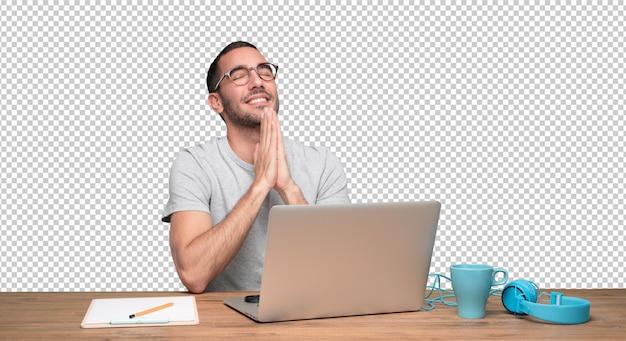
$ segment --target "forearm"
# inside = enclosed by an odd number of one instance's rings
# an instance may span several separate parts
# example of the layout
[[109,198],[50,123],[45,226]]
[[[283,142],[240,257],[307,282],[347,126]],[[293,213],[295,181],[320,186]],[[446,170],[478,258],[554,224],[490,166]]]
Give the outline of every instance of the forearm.
[[219,275],[232,259],[237,254],[258,214],[263,203],[269,191],[253,186],[246,193],[239,201],[225,219],[208,231],[209,235],[207,240],[211,246],[210,258],[214,264],[210,267],[211,278],[206,284]]
[[[253,185],[243,196],[228,215],[219,223],[207,229],[174,254],[174,259],[180,278],[189,290],[196,293],[203,292],[207,285],[220,274],[240,249],[258,213],[269,190],[259,186]],[[172,224],[176,223],[173,216]]]
[[276,190],[283,200],[284,203],[288,205],[297,205],[308,204],[300,188],[295,182],[291,181],[289,185],[284,188],[276,188]]

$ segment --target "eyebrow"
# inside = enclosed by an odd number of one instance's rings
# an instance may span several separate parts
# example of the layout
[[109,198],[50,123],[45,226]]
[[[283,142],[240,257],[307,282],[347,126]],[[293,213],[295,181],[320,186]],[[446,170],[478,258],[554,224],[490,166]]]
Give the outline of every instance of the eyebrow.
[[247,68],[247,66],[242,64],[238,65],[232,67],[228,69],[229,70],[225,72],[227,72],[234,69],[241,68]]
[[[226,70],[228,71],[225,72],[228,72],[238,68],[241,68],[248,69],[249,67],[245,65],[241,64],[234,66]],[[267,64],[270,62],[265,61],[263,62],[261,62],[254,66],[254,67],[258,67],[258,66],[263,64]]]

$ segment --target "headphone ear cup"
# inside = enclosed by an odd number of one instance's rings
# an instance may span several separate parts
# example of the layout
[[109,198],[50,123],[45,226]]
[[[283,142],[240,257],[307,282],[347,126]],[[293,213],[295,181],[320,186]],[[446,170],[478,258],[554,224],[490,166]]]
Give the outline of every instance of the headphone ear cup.
[[510,312],[516,314],[525,314],[525,312],[522,308],[522,302],[527,301],[534,303],[537,301],[537,294],[538,288],[536,284],[527,280],[516,280],[509,283],[503,288],[501,299],[504,307]]

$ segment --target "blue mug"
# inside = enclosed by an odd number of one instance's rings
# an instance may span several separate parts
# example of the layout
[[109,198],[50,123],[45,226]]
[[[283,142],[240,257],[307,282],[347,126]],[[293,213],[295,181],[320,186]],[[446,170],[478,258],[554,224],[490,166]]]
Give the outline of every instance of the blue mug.
[[[487,300],[492,286],[507,284],[508,278],[508,271],[502,268],[494,268],[493,266],[482,264],[455,264],[450,267],[452,284],[457,303],[459,317],[471,319],[483,318],[485,316]],[[499,273],[503,274],[503,278],[496,280],[496,275]]]

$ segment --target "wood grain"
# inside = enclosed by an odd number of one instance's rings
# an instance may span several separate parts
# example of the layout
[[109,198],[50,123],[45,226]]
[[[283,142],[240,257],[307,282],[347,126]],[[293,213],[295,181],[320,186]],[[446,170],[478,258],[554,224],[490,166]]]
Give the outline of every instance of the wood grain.
[[434,310],[428,311],[271,323],[263,324],[254,322],[221,303],[224,297],[245,295],[251,293],[207,293],[196,296],[200,326],[177,326],[89,329],[81,329],[80,324],[93,298],[112,298],[188,295],[188,293],[157,292],[101,293],[0,293],[0,339],[14,340],[23,339],[127,339],[131,338],[168,339],[307,340],[336,339],[364,340],[391,339],[439,339],[443,340],[464,339],[552,340],[557,339],[626,339],[626,289],[610,289],[576,290],[560,290],[567,296],[585,298],[591,302],[591,318],[588,323],[577,325],[558,325],[547,323],[525,316],[514,316],[506,312],[498,297],[490,297],[485,319],[467,320],[457,317],[456,308],[438,304]]

